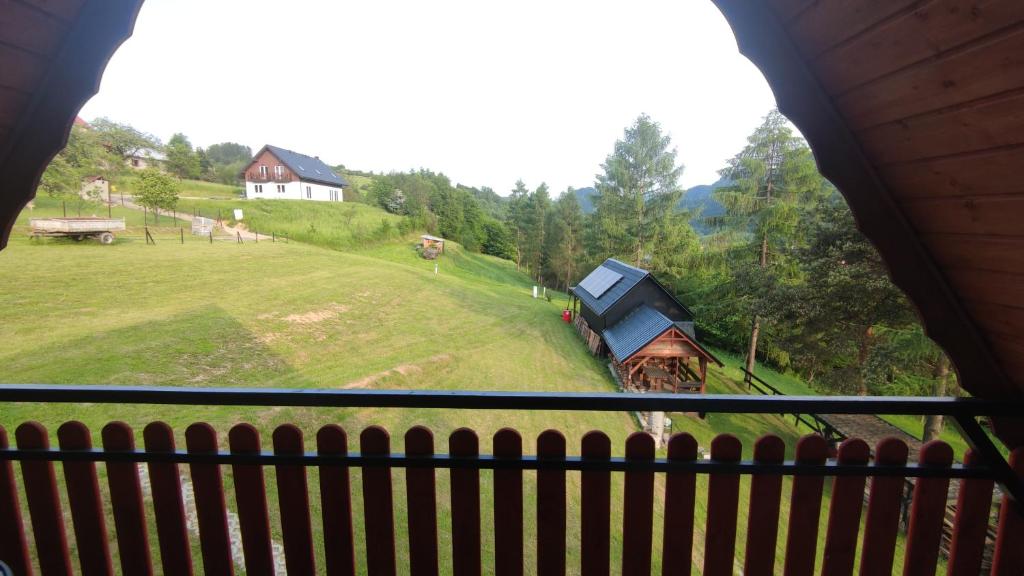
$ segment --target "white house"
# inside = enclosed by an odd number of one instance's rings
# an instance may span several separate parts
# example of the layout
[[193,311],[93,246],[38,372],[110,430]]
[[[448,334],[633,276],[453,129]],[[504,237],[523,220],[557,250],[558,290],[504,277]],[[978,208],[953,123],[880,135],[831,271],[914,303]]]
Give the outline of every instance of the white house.
[[349,185],[345,180],[336,174],[320,159],[266,144],[254,157],[244,172],[247,198],[332,201],[337,202],[343,201],[343,189]]

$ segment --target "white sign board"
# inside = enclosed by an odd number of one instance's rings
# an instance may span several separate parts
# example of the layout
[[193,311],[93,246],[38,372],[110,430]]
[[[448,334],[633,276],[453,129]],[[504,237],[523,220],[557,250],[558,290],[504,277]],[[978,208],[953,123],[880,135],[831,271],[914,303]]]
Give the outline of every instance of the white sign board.
[[243,218],[243,210],[241,209],[235,209],[233,210],[234,214],[234,219],[237,221],[241,221]]

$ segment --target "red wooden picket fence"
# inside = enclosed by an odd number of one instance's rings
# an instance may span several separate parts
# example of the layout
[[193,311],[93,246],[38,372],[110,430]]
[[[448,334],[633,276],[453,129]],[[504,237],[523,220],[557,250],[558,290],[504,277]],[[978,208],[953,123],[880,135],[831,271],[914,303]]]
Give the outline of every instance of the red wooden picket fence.
[[[110,547],[116,542],[122,574],[192,574],[192,553],[179,466],[187,467],[194,490],[202,565],[206,575],[234,574],[222,467],[230,465],[246,573],[273,574],[274,564],[264,462],[273,462],[285,562],[289,574],[396,575],[396,530],[407,530],[409,573],[415,576],[439,574],[439,546],[449,546],[455,576],[492,572],[500,576],[583,574],[652,574],[656,474],[664,474],[664,518],[661,565],[664,576],[692,573],[697,475],[708,471],[707,512],[702,571],[706,576],[734,575],[737,546],[744,546],[744,575],[772,575],[780,565],[787,576],[814,573],[819,529],[825,529],[822,574],[852,575],[859,546],[860,575],[891,574],[898,540],[903,476],[879,474],[879,466],[906,467],[908,447],[897,439],[885,439],[873,449],[859,439],[844,440],[833,463],[847,467],[843,475],[794,474],[788,518],[781,519],[782,472],[785,449],[782,439],[768,434],[755,442],[749,510],[740,510],[740,474],[730,467],[741,460],[741,441],[726,433],[713,439],[709,461],[700,460],[697,442],[687,432],[673,435],[661,460],[649,435],[637,432],[626,439],[625,458],[613,459],[610,438],[599,430],[583,436],[578,457],[568,457],[565,437],[555,429],[543,432],[536,440],[536,456],[523,456],[523,437],[513,429],[502,429],[493,436],[491,455],[480,455],[480,439],[472,429],[458,429],[448,437],[447,454],[437,454],[432,432],[419,426],[405,432],[405,455],[392,455],[388,431],[374,425],[359,433],[359,453],[350,453],[347,433],[337,425],[324,426],[316,433],[315,450],[308,452],[301,430],[292,424],[275,428],[268,452],[252,424],[237,424],[227,433],[227,451],[220,451],[217,432],[207,423],[192,424],[185,432],[185,450],[176,450],[173,429],[160,421],[147,425],[142,434],[145,449],[135,449],[133,429],[116,421],[102,428],[101,447],[95,448],[86,425],[70,421],[57,430],[58,449],[50,449],[48,430],[33,421],[16,428],[14,449],[0,427],[0,559],[19,576],[36,573],[26,533],[34,534],[38,571],[45,576],[73,574],[76,563],[83,574],[114,574]],[[950,477],[938,472],[916,478],[902,571],[906,576],[936,573]],[[979,575],[993,492],[993,480],[981,476],[962,478],[947,573],[958,576]],[[1024,518],[1011,501],[1002,502],[992,575],[1024,575]],[[524,565],[524,470],[536,469],[536,565]],[[810,470],[827,464],[828,448],[823,437],[803,436],[795,447],[795,465]],[[567,470],[580,470],[580,541],[567,541]],[[437,468],[450,473],[451,533],[442,540],[438,529]],[[918,465],[933,470],[952,470],[953,451],[938,440],[922,447]],[[407,527],[396,526],[392,477],[394,467],[406,468]],[[314,535],[307,478],[313,467],[319,476],[322,534]],[[493,477],[493,527],[481,524],[481,470]],[[622,506],[621,566],[611,567],[612,506]],[[366,556],[356,557],[352,497],[362,497]],[[494,532],[494,566],[483,566],[481,533]],[[138,462],[148,467],[152,502],[146,505]],[[69,514],[79,558],[70,557],[64,514]],[[741,512],[750,518],[745,542],[737,542],[737,517]],[[780,524],[787,521],[784,557],[775,558]],[[350,467],[362,472],[362,494],[351,492]],[[102,498],[97,466],[105,466],[110,499]],[[1010,458],[1016,473],[1024,474],[1024,451],[1018,449]],[[612,494],[611,474],[624,473],[623,494]],[[579,548],[580,566],[566,566],[568,546]],[[323,538],[324,565],[317,565],[313,544],[316,537]],[[60,460],[67,492],[60,495],[54,460]],[[162,566],[154,566],[149,544],[155,536]],[[19,490],[27,501],[27,525],[21,511]],[[823,505],[828,505],[827,525],[818,526]],[[831,482],[831,500],[823,503],[825,481]],[[157,534],[149,534],[147,515],[152,514]],[[112,539],[106,523],[108,510],[114,523]],[[865,509],[862,497],[869,481],[869,500]],[[19,460],[20,480],[12,463]]]

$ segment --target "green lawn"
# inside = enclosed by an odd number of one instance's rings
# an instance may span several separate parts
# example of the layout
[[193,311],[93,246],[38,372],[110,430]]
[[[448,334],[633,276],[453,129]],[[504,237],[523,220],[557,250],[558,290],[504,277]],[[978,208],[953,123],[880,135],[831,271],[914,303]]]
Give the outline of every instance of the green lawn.
[[[361,244],[335,230],[324,245],[349,251],[329,250],[301,243],[206,242],[190,238],[183,246],[162,236],[154,247],[130,238],[105,247],[94,243],[30,242],[20,233],[0,255],[0,272],[12,288],[0,293],[0,381],[77,384],[564,391],[612,391],[607,366],[590,356],[570,326],[559,320],[564,295],[554,296],[552,302],[530,298],[530,280],[507,261],[466,253],[453,243],[436,263],[420,259],[413,248],[414,238]],[[349,433],[350,450],[358,450],[358,432],[370,424],[381,424],[391,432],[393,452],[403,451],[403,433],[417,423],[434,430],[437,451],[446,452],[449,432],[464,426],[477,430],[484,454],[490,451],[490,436],[507,425],[522,431],[525,451],[534,452],[536,434],[553,427],[564,432],[570,454],[577,454],[581,435],[596,428],[609,434],[615,455],[622,455],[625,438],[637,429],[630,414],[509,411],[265,408],[21,404],[4,406],[0,424],[9,431],[30,418],[53,430],[72,418],[89,424],[97,439],[102,424],[115,419],[128,422],[138,433],[148,421],[164,420],[174,428],[181,444],[185,427],[196,420],[214,424],[224,445],[229,427],[240,422],[252,422],[260,431],[266,445],[274,426],[296,422],[310,441],[323,423],[340,423]],[[772,432],[786,440],[790,455],[800,432],[777,416],[711,415],[703,421],[688,415],[673,415],[674,430],[691,432],[705,450],[716,433],[730,432],[742,439],[747,457],[759,435]],[[203,206],[243,207],[248,223],[269,222],[294,227],[308,210],[318,209],[313,225],[335,223],[352,210],[352,220],[370,222],[384,213],[362,205],[295,202],[204,202]],[[437,472],[442,572],[451,571],[449,482],[447,472]],[[569,473],[569,571],[579,567],[579,473]],[[407,565],[404,472],[394,471],[399,566]],[[528,572],[533,565],[536,524],[535,475],[526,473],[525,511]],[[709,385],[711,392],[740,392],[734,368],[712,369]],[[698,493],[695,560],[699,568],[703,552],[706,478],[700,479]],[[365,549],[361,517],[360,474],[353,472],[353,498],[359,558]],[[481,473],[483,527],[492,526],[491,475]],[[493,535],[485,528],[484,561],[487,572],[493,569]],[[662,506],[656,502],[655,557],[660,557]],[[784,549],[788,503],[784,500],[778,550]],[[618,566],[622,539],[613,529],[613,566]],[[740,511],[749,506],[749,479],[742,480]],[[747,526],[742,511],[737,549],[741,559]],[[271,504],[274,539],[281,540],[279,515]],[[828,504],[824,505],[818,539],[819,564]],[[314,531],[321,531],[317,498],[313,498]],[[224,470],[230,508],[234,509],[229,468]],[[276,494],[273,471],[266,472],[268,495]],[[621,527],[621,507],[613,506],[612,527]],[[309,473],[311,495],[318,494],[317,473]],[[622,475],[614,475],[613,494],[622,494]],[[663,479],[659,476],[656,494],[663,494]],[[783,494],[792,489],[787,477]],[[322,567],[323,549],[316,552]]]
[[297,200],[196,200],[183,198],[179,202],[179,211],[215,218],[219,216],[232,225],[236,224],[233,211],[240,208],[243,213],[242,223],[249,229],[268,234],[275,233],[303,243],[335,249],[350,250],[397,238],[400,234],[399,227],[404,218],[364,204],[353,202],[330,203],[326,202]]
[[[239,185],[232,185],[196,180],[183,179],[179,181],[180,186],[179,190],[180,196],[185,197],[216,199],[230,199],[244,197],[244,187]],[[137,179],[132,173],[116,179],[113,184],[116,190],[112,190],[113,194],[122,193],[129,194],[133,193],[137,186]]]

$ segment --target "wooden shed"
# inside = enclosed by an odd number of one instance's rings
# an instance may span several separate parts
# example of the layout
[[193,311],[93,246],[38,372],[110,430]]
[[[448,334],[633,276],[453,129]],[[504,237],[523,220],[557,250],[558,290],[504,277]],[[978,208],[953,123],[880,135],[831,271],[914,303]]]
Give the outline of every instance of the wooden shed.
[[571,303],[576,314],[575,326],[594,354],[608,354],[625,390],[640,392],[705,392],[708,361],[721,365],[720,361],[696,341],[692,312],[681,303],[647,271],[613,259],[608,259],[570,290]]
[[442,238],[426,234],[421,236],[422,246],[424,249],[433,247],[437,249],[439,253],[443,253],[445,240]]

